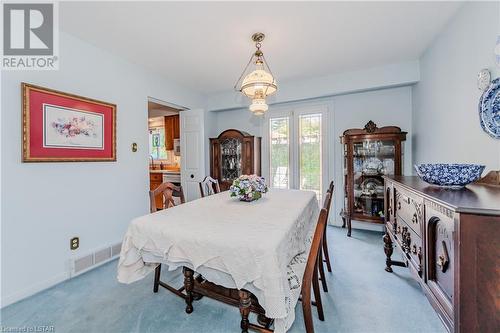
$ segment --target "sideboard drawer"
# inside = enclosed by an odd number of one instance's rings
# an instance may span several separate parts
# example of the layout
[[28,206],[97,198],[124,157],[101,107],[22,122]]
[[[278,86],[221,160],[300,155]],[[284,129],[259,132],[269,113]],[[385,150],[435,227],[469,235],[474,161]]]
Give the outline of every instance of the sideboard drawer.
[[403,221],[400,221],[396,228],[396,231],[394,235],[395,240],[400,246],[404,256],[410,263],[413,267],[421,278],[423,274],[423,262],[422,264],[423,256],[423,246],[421,237]]
[[396,215],[398,220],[402,218],[414,232],[422,239],[422,232],[423,226],[422,222],[423,218],[422,210],[423,204],[423,199],[417,196],[410,192],[400,188],[395,188],[396,204]]

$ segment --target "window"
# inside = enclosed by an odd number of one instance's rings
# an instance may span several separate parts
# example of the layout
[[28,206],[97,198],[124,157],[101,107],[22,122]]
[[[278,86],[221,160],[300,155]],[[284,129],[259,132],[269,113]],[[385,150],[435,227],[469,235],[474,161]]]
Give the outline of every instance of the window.
[[287,110],[270,110],[266,117],[267,123],[267,132],[266,143],[269,159],[269,166],[264,175],[269,177],[269,185],[274,188],[292,188],[304,190],[311,190],[316,193],[318,200],[321,200],[323,191],[327,181],[327,160],[325,155],[327,142],[325,138],[326,114],[326,107],[309,107]]
[[153,159],[167,159],[167,153],[165,145],[165,131],[163,127],[157,127],[149,130],[149,152]]
[[278,118],[271,118],[269,124],[270,130],[269,134],[270,140],[270,163],[271,187],[289,189],[290,180],[289,175],[290,163],[290,145],[289,121],[289,117],[280,117]]
[[299,134],[299,188],[302,190],[311,190],[315,192],[319,200],[321,199],[322,181],[322,175],[323,171],[322,164],[322,113],[317,114],[311,114],[299,115]]

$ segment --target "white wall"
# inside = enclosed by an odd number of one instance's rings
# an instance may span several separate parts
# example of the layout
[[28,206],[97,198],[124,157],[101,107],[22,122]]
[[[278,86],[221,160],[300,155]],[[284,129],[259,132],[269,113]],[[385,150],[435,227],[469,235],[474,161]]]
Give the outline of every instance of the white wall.
[[[84,254],[92,250],[120,241],[131,218],[148,213],[148,192],[147,100],[149,96],[191,108],[203,106],[205,101],[204,97],[177,86],[160,77],[90,45],[65,33],[60,33],[60,71],[14,71],[2,73],[1,129],[2,179],[1,195],[2,213],[1,264],[2,268],[1,301],[3,306],[68,278],[70,258]],[[117,162],[59,163],[21,163],[21,83],[22,81],[117,104]],[[69,239],[73,236],[79,236],[81,241],[80,250],[69,251]],[[138,143],[139,151],[133,154],[129,148],[133,141]]]
[[[275,95],[268,97],[268,103],[271,104],[289,102],[356,92],[380,89],[391,87],[404,86],[413,84],[419,80],[419,65],[418,61],[410,61],[408,62],[398,63],[381,66],[373,68],[365,68],[361,70],[309,78],[284,82],[278,82],[279,88]],[[224,92],[209,95],[206,108],[209,110],[216,110],[233,109],[247,106],[248,100],[240,94],[235,93],[232,89]]]
[[494,61],[493,51],[499,26],[499,2],[470,2],[465,4],[421,58],[421,81],[414,87],[413,94],[414,107],[413,124],[414,143],[413,154],[415,163],[430,162],[456,162],[485,164],[488,169],[500,169],[500,140],[496,140],[487,135],[480,126],[478,114],[478,103],[481,93],[477,87],[477,73],[484,68],[489,68],[494,79],[500,72]]
[[[270,105],[270,112],[276,108],[299,106],[310,104],[327,104],[329,115],[329,146],[330,161],[334,161],[329,170],[329,178],[334,180],[336,189],[333,213],[330,218],[330,223],[341,224],[341,220],[339,216],[340,211],[343,206],[343,191],[342,148],[339,138],[347,128],[363,128],[368,121],[373,120],[379,127],[392,125],[399,126],[402,130],[410,132],[412,115],[411,87],[405,87],[391,88],[336,96],[300,102]],[[225,129],[234,128],[248,132],[253,135],[262,136],[264,125],[262,118],[252,116],[251,112],[247,108],[243,109],[213,112],[215,116],[214,126],[210,132],[212,136],[216,136]],[[411,174],[411,134],[405,144],[404,171]],[[354,222],[353,227],[371,228],[374,226],[364,223],[358,223]],[[266,156],[262,155],[263,165],[267,165]]]

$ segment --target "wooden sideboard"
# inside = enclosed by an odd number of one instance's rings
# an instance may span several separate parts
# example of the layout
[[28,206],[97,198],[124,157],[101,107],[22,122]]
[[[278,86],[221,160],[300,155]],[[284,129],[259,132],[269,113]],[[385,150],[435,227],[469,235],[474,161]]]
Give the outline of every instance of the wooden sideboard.
[[[455,190],[431,186],[416,177],[402,176],[385,176],[385,200],[386,232],[384,236],[384,249],[386,256],[386,271],[392,272],[392,266],[403,266],[408,267],[446,327],[451,332],[500,332],[500,186],[473,184],[459,190]],[[402,261],[392,260],[394,245],[402,255]]]

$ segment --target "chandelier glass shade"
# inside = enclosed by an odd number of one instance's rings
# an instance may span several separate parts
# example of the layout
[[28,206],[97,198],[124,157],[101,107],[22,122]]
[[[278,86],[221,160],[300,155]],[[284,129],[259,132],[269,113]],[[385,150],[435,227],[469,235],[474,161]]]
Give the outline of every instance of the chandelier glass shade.
[[260,33],[257,33],[252,36],[252,40],[256,43],[257,50],[253,53],[246,67],[235,85],[235,89],[250,99],[252,103],[249,108],[255,115],[262,115],[268,110],[268,106],[265,100],[267,96],[271,95],[277,91],[277,83],[264,57],[263,53],[260,49],[262,40],[264,39],[264,34]]
[[266,100],[263,98],[254,98],[253,100],[252,98],[252,103],[249,107],[249,110],[255,115],[259,116],[264,114],[268,109],[268,105],[266,104]]

